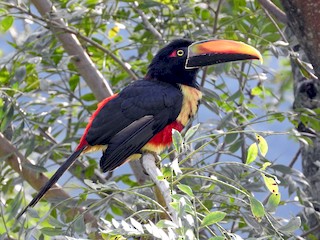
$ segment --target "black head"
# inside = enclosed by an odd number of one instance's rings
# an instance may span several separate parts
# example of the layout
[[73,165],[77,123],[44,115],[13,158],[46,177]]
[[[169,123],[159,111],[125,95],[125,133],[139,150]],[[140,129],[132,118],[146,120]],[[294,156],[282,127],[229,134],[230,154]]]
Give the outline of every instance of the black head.
[[193,42],[189,40],[183,39],[179,39],[173,41],[159,51],[154,58],[148,68],[148,72],[146,78],[161,81],[172,83],[180,83],[186,85],[192,86],[196,86],[196,75],[198,71],[198,68],[190,69],[185,68],[188,52],[188,48]]
[[262,57],[259,51],[252,47],[244,43],[228,40],[213,40],[194,42],[184,39],[179,39],[173,41],[158,52],[149,66],[146,78],[148,79],[162,81],[174,84],[178,83],[195,87],[197,86],[196,79],[196,75],[200,67],[226,62],[251,59],[260,59],[262,62]]

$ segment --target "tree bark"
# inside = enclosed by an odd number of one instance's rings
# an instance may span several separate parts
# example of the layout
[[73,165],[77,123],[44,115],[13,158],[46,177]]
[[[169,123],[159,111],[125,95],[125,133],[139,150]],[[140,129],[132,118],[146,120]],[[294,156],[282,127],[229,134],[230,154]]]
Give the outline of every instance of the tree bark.
[[314,68],[315,73],[319,79],[320,73],[320,60],[319,56],[320,52],[320,23],[319,19],[320,15],[319,11],[320,7],[320,0],[282,0],[281,2],[283,6],[287,16],[289,25],[292,30],[297,38],[307,57],[310,61]]
[[[291,30],[299,42],[294,48],[299,54],[299,59],[312,64],[316,77],[307,78],[301,74],[300,67],[294,58],[291,62],[294,79],[294,90],[295,100],[293,106],[297,113],[301,113],[301,109],[319,109],[320,107],[320,46],[320,11],[320,0],[306,0],[302,1],[296,0],[281,0],[288,19],[288,24]],[[305,217],[310,229],[318,229],[319,223],[318,217],[320,210],[320,176],[319,172],[320,168],[318,163],[320,159],[320,131],[311,127],[306,123],[300,123],[297,130],[303,135],[308,136],[312,143],[308,144],[301,142],[302,164],[303,172],[311,186],[308,190],[309,198],[306,202],[308,207],[304,213]],[[309,233],[315,234],[320,240],[320,235],[319,231],[314,231]],[[294,42],[291,37],[290,42]]]

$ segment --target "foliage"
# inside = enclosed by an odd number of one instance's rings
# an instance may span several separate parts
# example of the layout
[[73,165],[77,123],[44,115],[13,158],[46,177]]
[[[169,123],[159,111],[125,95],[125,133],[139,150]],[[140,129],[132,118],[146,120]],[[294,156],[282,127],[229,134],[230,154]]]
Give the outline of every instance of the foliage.
[[[268,137],[285,135],[291,138],[308,141],[293,130],[298,121],[293,113],[279,109],[291,90],[291,76],[286,68],[288,47],[282,44],[278,27],[265,14],[260,5],[256,1],[234,0],[201,2],[193,0],[168,0],[139,1],[138,5],[132,0],[114,1],[83,0],[79,1],[56,0],[52,3],[57,9],[57,18],[63,18],[68,24],[68,28],[76,31],[84,48],[116,92],[131,81],[130,76],[115,60],[83,38],[87,37],[104,48],[109,50],[139,76],[143,76],[155,52],[164,44],[145,24],[136,8],[142,11],[151,25],[160,33],[163,40],[167,41],[180,37],[187,37],[197,40],[215,38],[225,38],[246,42],[256,47],[263,53],[266,63],[246,62],[219,65],[205,69],[199,74],[199,82],[204,93],[203,105],[209,118],[184,133],[173,133],[174,145],[172,152],[162,154],[163,161],[176,153],[180,166],[162,163],[163,181],[169,181],[173,200],[172,206],[177,213],[177,219],[161,219],[161,212],[166,211],[154,198],[152,183],[138,184],[132,174],[119,173],[100,183],[89,180],[95,177],[98,157],[90,155],[82,158],[88,164],[85,169],[73,168],[72,175],[81,179],[66,186],[78,189],[76,197],[64,202],[57,201],[51,206],[45,199],[33,210],[28,211],[27,216],[22,222],[17,222],[14,217],[31,198],[32,189],[2,160],[0,164],[1,211],[0,228],[1,239],[8,237],[27,239],[47,239],[60,235],[77,238],[95,238],[97,230],[85,222],[83,213],[72,219],[68,218],[68,210],[76,206],[85,207],[100,221],[100,231],[103,239],[148,238],[163,239],[287,239],[296,235],[301,223],[299,217],[277,215],[276,211],[280,206],[285,208],[290,201],[304,205],[304,189],[307,184],[302,173],[283,164],[270,164],[277,159],[269,159],[268,153],[274,151],[268,144]],[[48,168],[54,162],[61,162],[72,150],[81,136],[89,116],[96,107],[97,102],[73,64],[72,58],[66,54],[61,44],[47,26],[47,20],[40,16],[28,1],[1,1],[0,30],[4,38],[0,63],[0,131],[5,134],[24,156],[35,161],[37,166],[29,164],[30,168],[39,173],[53,170]],[[319,118],[302,113],[300,118],[319,130]],[[273,71],[275,61],[282,56],[284,69],[277,73]],[[287,121],[287,127],[282,131],[269,129],[272,124]]]

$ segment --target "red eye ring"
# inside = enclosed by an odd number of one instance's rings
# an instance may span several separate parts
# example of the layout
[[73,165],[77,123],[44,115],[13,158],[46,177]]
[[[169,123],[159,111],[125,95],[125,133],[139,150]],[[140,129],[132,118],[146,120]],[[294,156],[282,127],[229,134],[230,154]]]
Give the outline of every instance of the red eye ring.
[[169,56],[170,57],[177,57],[177,51],[176,50],[172,52]]
[[171,57],[178,57],[179,56],[180,57],[184,55],[184,51],[181,49],[177,50],[175,50],[168,56]]

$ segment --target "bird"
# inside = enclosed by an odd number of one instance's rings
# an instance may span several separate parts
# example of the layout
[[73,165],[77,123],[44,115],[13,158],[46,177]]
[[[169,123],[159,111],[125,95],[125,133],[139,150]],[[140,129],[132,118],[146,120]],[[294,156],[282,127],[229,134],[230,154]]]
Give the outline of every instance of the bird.
[[256,59],[262,61],[262,57],[259,51],[253,47],[242,42],[230,40],[220,40],[214,39],[195,42],[187,39],[176,39],[158,51],[148,67],[146,75],[141,79],[133,82],[118,93],[105,99],[99,103],[97,108],[90,118],[78,145],[75,150],[59,168],[31,201],[18,215],[18,219],[26,212],[29,207],[34,207],[38,202],[69,168],[81,154],[101,150],[102,154],[100,161],[100,167],[103,172],[112,171],[126,162],[136,158],[145,152],[151,152],[158,155],[172,143],[172,128],[180,132],[196,114],[202,97],[202,93],[196,80],[198,71],[202,67],[220,63],[241,60],[252,60]]

